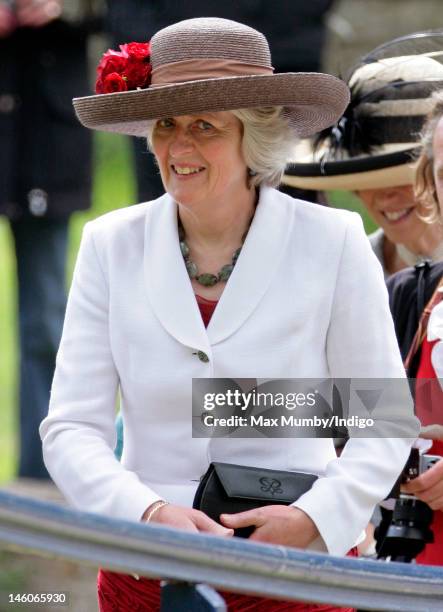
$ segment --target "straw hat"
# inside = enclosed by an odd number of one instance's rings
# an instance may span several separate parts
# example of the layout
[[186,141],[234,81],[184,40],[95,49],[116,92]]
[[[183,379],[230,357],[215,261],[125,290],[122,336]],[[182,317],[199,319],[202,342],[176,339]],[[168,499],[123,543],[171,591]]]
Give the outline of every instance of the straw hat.
[[307,155],[305,141],[303,154],[300,148],[294,152],[294,162],[288,166],[282,182],[297,188],[321,190],[338,189],[353,190],[392,187],[414,183],[415,167],[413,162],[425,117],[432,107],[432,92],[443,87],[443,31],[433,31],[414,34],[390,41],[363,57],[351,73],[348,81],[351,91],[351,100],[342,118],[333,126],[319,135],[315,141],[310,141]]
[[245,25],[230,20],[214,18],[198,18],[182,21],[159,31],[151,40],[152,81],[148,88],[103,94],[74,99],[74,107],[81,123],[90,128],[132,135],[146,135],[147,121],[160,118],[204,112],[213,112],[273,105],[283,106],[291,126],[299,137],[311,135],[334,123],[342,114],[349,100],[349,90],[344,82],[330,75],[318,73],[290,73],[274,74],[267,40],[261,33]]

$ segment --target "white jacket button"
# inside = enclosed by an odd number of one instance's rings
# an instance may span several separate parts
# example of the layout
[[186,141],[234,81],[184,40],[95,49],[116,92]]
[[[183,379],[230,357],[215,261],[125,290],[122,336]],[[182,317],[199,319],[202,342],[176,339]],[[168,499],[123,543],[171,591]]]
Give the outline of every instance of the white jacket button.
[[199,360],[205,363],[209,362],[209,358],[206,353],[202,351],[198,351],[197,354]]

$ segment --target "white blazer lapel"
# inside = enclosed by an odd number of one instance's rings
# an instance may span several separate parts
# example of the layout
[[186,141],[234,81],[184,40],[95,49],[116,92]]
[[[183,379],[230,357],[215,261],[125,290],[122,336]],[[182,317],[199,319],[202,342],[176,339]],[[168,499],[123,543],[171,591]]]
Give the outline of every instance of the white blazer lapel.
[[198,307],[180,250],[177,229],[177,205],[169,195],[166,194],[150,205],[146,216],[145,231],[144,263],[148,289],[148,297],[153,311],[165,329],[182,344],[206,352],[210,352],[208,337]]
[[266,292],[277,268],[283,258],[294,220],[294,208],[293,201],[277,191],[268,187],[262,187],[256,212],[239,258],[209,324],[207,331],[211,345],[220,342],[235,332],[245,321],[250,315]]

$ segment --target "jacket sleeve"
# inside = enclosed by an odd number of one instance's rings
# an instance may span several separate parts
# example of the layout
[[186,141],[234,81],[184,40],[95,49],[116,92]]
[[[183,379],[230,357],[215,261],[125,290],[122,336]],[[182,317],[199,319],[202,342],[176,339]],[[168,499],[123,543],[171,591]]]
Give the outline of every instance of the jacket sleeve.
[[343,555],[355,544],[359,535],[369,522],[374,506],[388,494],[404,466],[419,428],[418,421],[413,414],[413,407],[396,339],[381,268],[371,249],[359,217],[352,213],[345,235],[340,265],[338,270],[327,341],[327,355],[331,377],[351,379],[351,387],[358,384],[357,379],[397,379],[385,385],[398,384],[399,398],[390,395],[392,402],[387,402],[386,427],[383,422],[385,406],[382,402],[379,437],[365,438],[360,431],[354,438],[353,432],[340,457],[331,461],[327,466],[325,477],[318,480],[310,491],[293,504],[307,513],[315,523],[329,552],[336,555]]
[[40,427],[45,463],[55,483],[73,505],[81,509],[130,520],[139,520],[147,507],[160,498],[156,493],[140,482],[136,474],[125,469],[114,456],[113,450],[116,444],[115,409],[119,381],[113,358],[109,339],[108,318],[109,298],[107,282],[99,261],[90,224],[84,230],[69,297],[61,343],[57,357],[56,370],[52,387],[49,412]]

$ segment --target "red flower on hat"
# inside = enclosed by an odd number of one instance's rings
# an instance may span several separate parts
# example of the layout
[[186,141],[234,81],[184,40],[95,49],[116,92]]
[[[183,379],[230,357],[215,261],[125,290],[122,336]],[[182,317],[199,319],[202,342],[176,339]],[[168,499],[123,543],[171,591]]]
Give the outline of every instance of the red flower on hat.
[[112,93],[126,91],[128,90],[128,86],[126,81],[121,75],[116,72],[112,72],[105,77],[102,82],[102,93]]
[[120,46],[120,51],[115,51],[110,49],[103,55],[97,68],[96,93],[103,94],[137,89],[149,87],[152,68],[150,61],[150,43],[128,43]]
[[126,67],[124,72],[124,76],[127,81],[127,85],[129,90],[136,89],[144,86],[140,83],[147,83],[150,79],[151,68],[152,70],[151,64],[147,64],[142,62],[130,62]]
[[121,73],[126,66],[127,60],[121,53],[109,50],[103,55],[96,71],[100,72],[100,76],[103,78],[112,72]]
[[150,43],[140,43],[134,42],[132,43],[128,43],[124,45],[120,45],[120,49],[125,56],[133,60],[138,61],[149,61],[150,53]]

